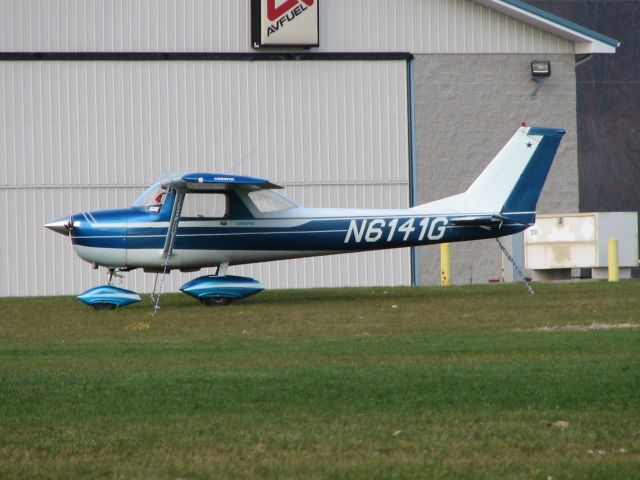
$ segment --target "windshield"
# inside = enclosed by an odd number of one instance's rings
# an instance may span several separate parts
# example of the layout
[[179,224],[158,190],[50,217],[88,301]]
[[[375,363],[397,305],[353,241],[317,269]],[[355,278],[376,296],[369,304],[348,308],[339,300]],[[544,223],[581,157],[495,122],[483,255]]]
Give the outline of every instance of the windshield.
[[159,212],[166,197],[167,189],[162,187],[163,179],[150,187],[141,195],[136,199],[132,206],[144,209],[155,213]]
[[286,210],[297,207],[296,204],[285,197],[271,190],[262,189],[250,192],[248,195],[250,199],[256,207],[261,213],[271,213]]

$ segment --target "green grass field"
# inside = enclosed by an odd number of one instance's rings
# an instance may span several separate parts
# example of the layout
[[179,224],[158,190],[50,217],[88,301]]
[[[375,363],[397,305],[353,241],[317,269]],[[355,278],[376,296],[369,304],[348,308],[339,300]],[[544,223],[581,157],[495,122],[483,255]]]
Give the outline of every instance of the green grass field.
[[377,288],[267,292],[228,307],[206,308],[183,295],[164,295],[160,312],[152,317],[149,299],[119,311],[94,312],[72,298],[0,299],[0,478],[145,478],[178,479],[233,478],[445,478],[640,479],[640,328],[563,328],[599,324],[640,326],[640,282],[537,284],[535,295],[528,295],[523,285],[495,285],[447,288]]

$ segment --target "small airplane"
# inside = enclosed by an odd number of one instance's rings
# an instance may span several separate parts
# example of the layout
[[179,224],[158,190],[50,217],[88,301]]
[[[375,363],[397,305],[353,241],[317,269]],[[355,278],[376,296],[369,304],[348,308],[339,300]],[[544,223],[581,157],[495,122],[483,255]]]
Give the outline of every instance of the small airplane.
[[190,173],[166,174],[150,187],[127,209],[88,211],[61,218],[45,225],[47,229],[69,236],[77,254],[96,268],[101,265],[109,270],[108,284],[88,290],[77,298],[96,309],[108,309],[123,306],[141,300],[135,292],[110,285],[114,273],[138,269],[164,275],[172,270],[195,271],[208,267],[218,267],[215,275],[201,276],[186,283],[180,289],[209,306],[223,305],[259,292],[263,289],[260,283],[252,278],[227,275],[228,266],[286,259],[492,238],[510,235],[524,230],[535,222],[536,204],[563,135],[564,129],[527,127],[523,124],[465,192],[426,204],[404,209],[302,208],[276,192],[280,187],[264,179],[218,173]]

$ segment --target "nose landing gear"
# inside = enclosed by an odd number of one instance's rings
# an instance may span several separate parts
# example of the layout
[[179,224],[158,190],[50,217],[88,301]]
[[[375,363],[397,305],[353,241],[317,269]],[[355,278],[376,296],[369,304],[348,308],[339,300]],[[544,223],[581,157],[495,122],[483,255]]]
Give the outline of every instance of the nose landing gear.
[[107,285],[95,287],[86,291],[77,297],[81,301],[87,305],[92,307],[96,310],[109,310],[135,303],[141,300],[140,296],[136,292],[111,285],[111,282],[114,276],[120,276],[117,269],[111,268],[109,270]]
[[141,300],[140,296],[135,292],[110,285],[105,285],[89,289],[77,297],[81,301],[87,305],[92,307],[97,310],[102,310],[113,309],[135,303]]

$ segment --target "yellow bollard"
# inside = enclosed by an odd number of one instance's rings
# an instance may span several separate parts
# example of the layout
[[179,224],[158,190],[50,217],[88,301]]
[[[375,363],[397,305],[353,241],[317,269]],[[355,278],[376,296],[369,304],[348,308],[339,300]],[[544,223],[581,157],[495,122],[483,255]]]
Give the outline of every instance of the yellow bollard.
[[441,266],[441,286],[445,287],[450,285],[451,277],[451,255],[450,244],[444,243],[440,244]]
[[618,245],[618,240],[615,238],[608,238],[608,282],[619,282],[619,268]]

